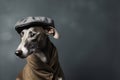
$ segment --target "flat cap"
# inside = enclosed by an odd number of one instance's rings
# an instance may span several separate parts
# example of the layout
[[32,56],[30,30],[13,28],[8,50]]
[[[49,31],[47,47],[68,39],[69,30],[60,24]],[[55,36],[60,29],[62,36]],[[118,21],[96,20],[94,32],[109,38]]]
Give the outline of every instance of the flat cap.
[[27,17],[20,20],[15,24],[15,30],[19,33],[24,29],[25,29],[32,27],[39,26],[42,27],[40,26],[46,27],[46,28],[50,26],[55,27],[54,24],[54,23],[53,19],[46,17],[39,16],[37,17]]

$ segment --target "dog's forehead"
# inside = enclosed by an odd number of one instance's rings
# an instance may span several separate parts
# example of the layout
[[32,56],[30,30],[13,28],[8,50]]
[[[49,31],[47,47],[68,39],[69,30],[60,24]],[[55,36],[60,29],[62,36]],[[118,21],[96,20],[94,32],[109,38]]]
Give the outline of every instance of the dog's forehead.
[[25,33],[34,32],[44,32],[44,29],[41,27],[36,27],[38,26],[34,27],[31,27],[27,29],[22,30],[22,32],[27,32]]
[[30,29],[25,29],[20,32],[29,32],[35,30],[32,28],[28,28]]
[[44,31],[43,27],[39,27],[35,26],[37,27],[32,27],[27,30],[31,31],[40,32],[43,32]]
[[35,31],[35,28],[33,27],[31,27],[27,30],[30,31]]

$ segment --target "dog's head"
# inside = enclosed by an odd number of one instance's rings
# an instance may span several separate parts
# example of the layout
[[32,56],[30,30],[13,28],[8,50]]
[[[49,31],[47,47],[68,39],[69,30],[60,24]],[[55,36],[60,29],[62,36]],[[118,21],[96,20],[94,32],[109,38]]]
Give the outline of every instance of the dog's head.
[[15,53],[15,54],[21,58],[25,58],[31,54],[37,52],[37,51],[42,49],[46,46],[47,42],[46,44],[48,37],[48,35],[51,35],[56,39],[60,38],[59,37],[59,35],[55,28],[51,27],[47,28],[39,27],[31,27],[27,29],[24,29],[20,32],[21,42],[18,47]]

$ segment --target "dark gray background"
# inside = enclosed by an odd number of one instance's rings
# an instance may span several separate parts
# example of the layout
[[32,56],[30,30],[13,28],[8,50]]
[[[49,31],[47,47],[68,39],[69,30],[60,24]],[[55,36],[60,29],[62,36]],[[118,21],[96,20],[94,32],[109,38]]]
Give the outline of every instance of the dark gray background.
[[26,61],[21,59],[14,55],[14,52],[18,45],[20,40],[19,35],[15,32],[14,28],[14,24],[20,19],[24,17],[31,16],[45,16],[53,18],[55,22],[56,27],[61,35],[61,39],[57,40],[52,39],[53,43],[55,44],[58,49],[59,53],[59,59],[67,80],[120,80],[120,26],[120,2],[116,0],[0,0],[0,80],[15,80],[16,77],[20,70],[24,67],[25,62]]

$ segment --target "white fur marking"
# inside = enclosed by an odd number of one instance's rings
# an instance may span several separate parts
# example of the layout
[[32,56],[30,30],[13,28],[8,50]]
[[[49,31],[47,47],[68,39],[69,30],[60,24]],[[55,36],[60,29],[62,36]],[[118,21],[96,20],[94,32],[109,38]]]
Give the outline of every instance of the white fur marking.
[[18,46],[17,50],[22,50],[23,51],[23,55],[25,55],[25,57],[28,53],[28,52],[27,48],[24,47],[24,43],[22,43]]
[[40,58],[43,62],[47,62],[47,60],[46,56],[42,53],[40,54]]
[[62,77],[59,77],[58,80],[63,80]]
[[22,38],[22,41],[18,47],[17,50],[22,50],[23,52],[23,56],[27,56],[28,55],[28,51],[26,47],[25,48],[25,44],[26,38],[29,36],[25,33],[27,33],[27,30],[23,30],[25,34]]
[[23,46],[21,50],[23,51],[23,55],[25,55],[25,57],[28,53],[28,52],[27,48],[24,47]]

